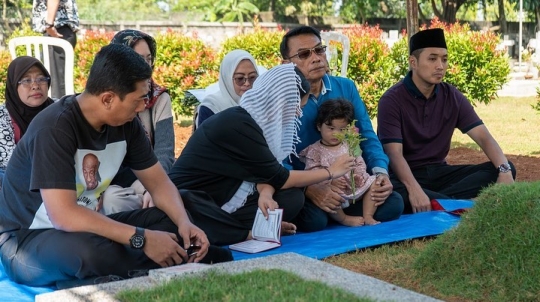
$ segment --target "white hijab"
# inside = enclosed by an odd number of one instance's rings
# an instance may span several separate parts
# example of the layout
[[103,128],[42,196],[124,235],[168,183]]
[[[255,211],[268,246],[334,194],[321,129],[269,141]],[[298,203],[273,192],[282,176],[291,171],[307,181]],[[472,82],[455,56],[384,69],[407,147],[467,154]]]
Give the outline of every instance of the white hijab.
[[206,96],[200,104],[200,106],[204,106],[210,109],[212,112],[217,113],[231,107],[237,106],[240,99],[240,97],[235,91],[233,77],[236,69],[242,60],[248,60],[252,62],[256,72],[258,72],[255,60],[246,50],[237,49],[228,53],[223,59],[220,66],[219,77],[219,91]]
[[[279,163],[292,153],[296,155],[295,145],[299,142],[299,138],[297,134],[300,124],[299,119],[302,115],[300,104],[301,99],[299,89],[302,85],[302,81],[295,71],[293,64],[283,64],[275,67],[266,72],[257,79],[253,84],[253,88],[245,92],[241,98],[239,106],[246,110],[259,126],[262,130],[266,141],[272,153]],[[223,205],[222,209],[230,213],[232,213],[245,204],[247,198],[254,190],[255,183],[244,181],[230,201]]]

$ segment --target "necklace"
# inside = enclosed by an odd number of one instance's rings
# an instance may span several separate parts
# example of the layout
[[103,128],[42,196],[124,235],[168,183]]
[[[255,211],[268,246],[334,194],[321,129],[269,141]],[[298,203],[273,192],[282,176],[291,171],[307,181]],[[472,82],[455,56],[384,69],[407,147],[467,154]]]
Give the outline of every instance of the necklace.
[[320,143],[320,144],[324,146],[331,147],[339,146],[342,142],[338,143],[340,144],[334,145],[329,145],[323,142],[321,138]]

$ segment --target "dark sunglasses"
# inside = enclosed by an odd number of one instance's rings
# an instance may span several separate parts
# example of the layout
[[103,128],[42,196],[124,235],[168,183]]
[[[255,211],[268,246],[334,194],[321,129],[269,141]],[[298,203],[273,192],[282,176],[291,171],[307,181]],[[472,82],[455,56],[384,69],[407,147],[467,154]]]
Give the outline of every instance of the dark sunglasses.
[[257,78],[259,76],[251,76],[249,77],[234,77],[233,79],[236,85],[241,86],[243,86],[246,82],[247,81],[251,86]]
[[322,45],[309,49],[304,49],[299,51],[294,55],[289,57],[289,59],[298,56],[299,59],[304,60],[310,57],[312,52],[315,52],[315,54],[320,55],[326,54],[325,53],[327,46],[323,45]]

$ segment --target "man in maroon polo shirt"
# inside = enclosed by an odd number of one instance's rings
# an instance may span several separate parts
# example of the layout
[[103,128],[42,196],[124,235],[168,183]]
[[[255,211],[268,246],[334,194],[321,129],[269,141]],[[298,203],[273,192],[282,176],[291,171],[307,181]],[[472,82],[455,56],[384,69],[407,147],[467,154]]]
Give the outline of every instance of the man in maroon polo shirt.
[[[391,171],[390,175],[394,190],[402,195],[405,203],[405,213],[417,213],[431,210],[430,200],[435,198],[452,199],[466,199],[475,198],[481,189],[493,183],[514,183],[516,171],[512,163],[507,160],[500,147],[476,113],[467,98],[453,86],[442,81],[448,66],[448,54],[443,30],[438,28],[421,31],[412,36],[410,40],[409,72],[405,78],[385,92],[378,105],[378,134],[385,151],[389,157]],[[470,136],[482,149],[491,161],[478,165],[447,165],[446,160],[455,127]]]

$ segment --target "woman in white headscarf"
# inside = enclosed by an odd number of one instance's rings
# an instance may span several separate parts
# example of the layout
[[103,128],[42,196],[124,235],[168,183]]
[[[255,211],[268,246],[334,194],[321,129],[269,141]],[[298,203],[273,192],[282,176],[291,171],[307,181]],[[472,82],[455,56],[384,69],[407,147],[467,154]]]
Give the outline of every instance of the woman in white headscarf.
[[169,173],[171,179],[179,189],[187,189],[192,191],[182,191],[182,196],[195,224],[204,230],[212,244],[221,245],[236,243],[252,238],[250,232],[258,207],[265,213],[267,209],[283,208],[283,218],[282,229],[283,233],[294,233],[297,227],[291,222],[302,209],[304,202],[304,194],[300,188],[326,180],[339,177],[350,171],[354,164],[354,158],[347,155],[342,156],[328,169],[305,171],[289,171],[280,164],[289,154],[295,154],[294,146],[297,140],[298,118],[301,114],[301,101],[306,102],[310,86],[301,73],[291,64],[285,64],[273,68],[259,77],[252,88],[243,95],[238,106],[226,110],[203,123],[193,134]]
[[219,77],[219,91],[206,96],[198,107],[194,121],[194,130],[204,121],[211,116],[228,108],[237,106],[241,97],[247,90],[251,89],[254,81],[259,76],[255,59],[245,50],[237,49],[228,53],[223,59],[220,66]]

